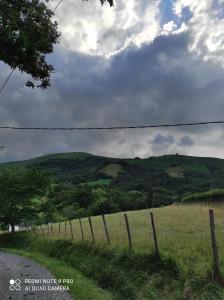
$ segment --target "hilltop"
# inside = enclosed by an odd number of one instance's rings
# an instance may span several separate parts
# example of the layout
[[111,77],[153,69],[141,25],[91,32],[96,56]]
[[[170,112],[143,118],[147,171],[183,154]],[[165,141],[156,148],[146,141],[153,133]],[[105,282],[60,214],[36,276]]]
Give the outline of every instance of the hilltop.
[[53,179],[57,182],[63,182],[75,184],[103,185],[121,188],[128,191],[133,190],[147,190],[147,187],[152,187],[154,193],[158,199],[170,197],[174,199],[182,196],[187,193],[198,192],[202,192],[214,188],[223,188],[224,184],[224,160],[216,158],[198,157],[180,155],[179,154],[145,158],[124,159],[98,156],[86,153],[78,152],[72,153],[63,153],[47,155],[23,161],[4,163],[0,164],[0,169],[15,167],[21,168],[28,167],[37,167],[50,173]]

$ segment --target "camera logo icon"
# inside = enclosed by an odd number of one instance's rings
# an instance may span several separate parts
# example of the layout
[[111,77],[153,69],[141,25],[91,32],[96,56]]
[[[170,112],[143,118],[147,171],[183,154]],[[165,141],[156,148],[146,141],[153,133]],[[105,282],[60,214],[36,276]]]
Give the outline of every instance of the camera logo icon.
[[22,280],[18,279],[13,280],[15,279],[10,279],[9,283],[10,285],[9,284],[9,288],[12,292],[13,290],[15,291],[19,291],[21,290],[21,286],[20,283],[21,285],[21,281]]

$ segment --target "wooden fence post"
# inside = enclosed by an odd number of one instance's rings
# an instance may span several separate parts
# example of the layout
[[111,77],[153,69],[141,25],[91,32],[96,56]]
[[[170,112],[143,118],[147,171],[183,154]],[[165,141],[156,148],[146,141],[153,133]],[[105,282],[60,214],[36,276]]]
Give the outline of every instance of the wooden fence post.
[[26,230],[31,232],[32,234],[32,230],[28,225],[24,225],[26,226]]
[[84,234],[83,230],[82,223],[81,219],[79,218],[80,229],[81,231],[82,241],[84,241]]
[[45,236],[47,236],[46,224],[42,224],[43,231]]
[[38,231],[35,225],[33,226],[33,230],[36,236],[38,236]]
[[65,229],[64,227],[65,231],[65,236],[66,238],[67,227],[66,220],[65,222]]
[[151,212],[150,214],[151,218],[151,222],[153,233],[154,244],[155,248],[155,252],[158,257],[159,257],[159,253],[157,239],[156,231],[155,226],[153,213]]
[[41,225],[40,226],[41,230],[44,237],[45,237],[45,234],[43,229]]
[[209,212],[210,229],[211,235],[211,242],[213,258],[213,276],[215,280],[220,280],[221,278],[220,266],[219,259],[218,248],[216,240],[215,229],[214,214],[212,209],[210,209]]
[[102,216],[104,227],[107,240],[108,243],[110,243],[110,237],[107,225],[104,213]]
[[74,238],[73,233],[71,220],[69,221],[71,234],[72,240]]
[[50,231],[49,224],[47,224],[48,234],[49,235],[50,235]]
[[51,235],[53,235],[53,227],[52,223],[50,227],[51,229]]
[[90,227],[91,231],[92,239],[93,243],[95,243],[95,238],[93,230],[92,222],[91,217],[88,217]]
[[128,217],[126,213],[124,214],[126,226],[128,236],[129,248],[130,249],[132,249],[132,240],[130,228]]
[[38,234],[34,225],[32,228],[31,226],[31,233],[33,231],[36,236],[38,237]]
[[34,231],[35,231],[37,236],[39,236],[39,231],[37,226],[34,226]]

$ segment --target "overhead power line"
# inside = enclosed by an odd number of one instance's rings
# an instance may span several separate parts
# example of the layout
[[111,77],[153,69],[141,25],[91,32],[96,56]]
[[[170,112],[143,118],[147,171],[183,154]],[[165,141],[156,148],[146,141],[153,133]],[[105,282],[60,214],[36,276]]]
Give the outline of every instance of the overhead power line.
[[60,0],[57,4],[53,10],[54,13],[56,10],[63,0]]
[[[12,69],[12,70],[9,75],[4,82],[0,90],[0,92],[1,94],[3,90],[7,83],[10,79],[15,69]],[[63,0],[60,0],[57,4],[53,10],[54,14],[56,10]]]
[[4,82],[0,90],[0,94],[2,92],[7,83],[11,77],[15,69],[12,69],[10,73]]
[[1,129],[18,130],[33,130],[54,131],[65,131],[86,130],[116,130],[131,129],[135,129],[156,128],[172,127],[191,126],[205,125],[218,124],[224,124],[224,121],[209,121],[205,122],[199,122],[183,123],[165,124],[147,125],[127,126],[123,126],[103,127],[25,127],[5,126],[0,126],[0,131]]

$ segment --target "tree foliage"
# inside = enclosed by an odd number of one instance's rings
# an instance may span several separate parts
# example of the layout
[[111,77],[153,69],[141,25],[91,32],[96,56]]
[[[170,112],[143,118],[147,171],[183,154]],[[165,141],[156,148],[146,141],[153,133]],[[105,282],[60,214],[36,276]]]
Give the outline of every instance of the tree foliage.
[[[60,35],[58,29],[58,22],[52,21],[53,11],[48,8],[46,4],[49,0],[0,0],[0,59],[7,64],[13,69],[17,68],[21,71],[31,75],[32,79],[27,81],[26,85],[33,88],[35,87],[47,88],[50,84],[51,75],[54,69],[53,66],[46,61],[46,55],[53,52],[53,47],[59,40]],[[102,4],[106,1],[112,6],[113,4],[113,0],[100,0]]]
[[10,224],[12,228],[12,231],[14,231],[14,226],[24,220],[28,220],[33,218],[38,211],[39,202],[35,197],[44,195],[49,184],[49,179],[45,172],[41,172],[36,169],[28,169],[24,171],[13,170],[3,171],[0,175],[0,222],[4,224]]
[[103,4],[107,1],[110,5],[111,6],[115,5],[114,4],[114,1],[112,0],[100,0],[101,4]]
[[14,69],[17,68],[21,71],[26,73],[32,76],[33,81],[28,81],[26,85],[33,87],[35,86],[45,88],[50,85],[50,77],[53,70],[53,66],[47,63],[45,56],[53,51],[53,45],[57,43],[59,38],[59,35],[57,22],[53,22],[51,19],[54,13],[49,9],[43,1],[37,0],[1,0],[0,5],[0,59]]

